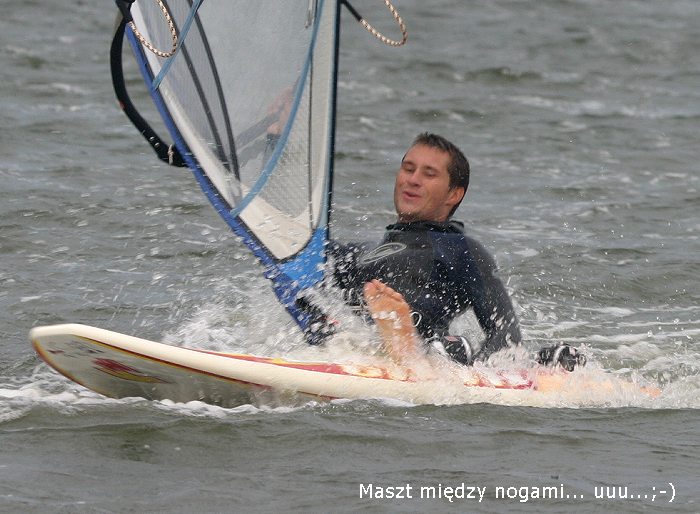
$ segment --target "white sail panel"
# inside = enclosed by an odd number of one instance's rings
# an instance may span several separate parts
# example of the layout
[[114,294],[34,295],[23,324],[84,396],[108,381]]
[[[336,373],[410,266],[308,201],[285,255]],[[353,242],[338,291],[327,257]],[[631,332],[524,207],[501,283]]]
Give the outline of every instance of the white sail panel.
[[[316,0],[206,0],[195,11],[188,0],[164,2],[180,35],[178,54],[168,60],[144,50],[151,75],[160,77],[159,92],[180,137],[219,197],[246,229],[275,260],[289,259],[305,247],[317,229],[327,224],[328,200],[332,154],[336,21],[337,11],[335,2]],[[172,37],[163,13],[155,1],[139,0],[131,7],[135,24],[141,33],[158,48],[169,49],[172,45]],[[182,33],[189,16],[192,20],[189,32]]]

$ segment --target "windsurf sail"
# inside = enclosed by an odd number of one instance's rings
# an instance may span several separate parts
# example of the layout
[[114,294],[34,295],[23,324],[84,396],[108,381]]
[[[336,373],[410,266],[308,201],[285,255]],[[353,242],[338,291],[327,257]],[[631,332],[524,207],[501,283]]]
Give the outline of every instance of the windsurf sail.
[[123,18],[113,44],[112,59],[116,90],[121,84],[121,40],[125,34],[130,42],[144,78],[175,145],[165,145],[152,130],[139,127],[163,160],[185,164],[192,170],[206,196],[227,223],[261,262],[278,298],[303,330],[313,321],[313,314],[298,302],[299,293],[322,280],[328,229],[332,181],[339,12],[338,0],[116,0]]

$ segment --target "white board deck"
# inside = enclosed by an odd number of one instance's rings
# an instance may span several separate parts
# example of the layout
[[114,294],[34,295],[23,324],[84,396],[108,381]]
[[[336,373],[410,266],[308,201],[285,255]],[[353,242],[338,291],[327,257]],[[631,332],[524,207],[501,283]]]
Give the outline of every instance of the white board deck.
[[167,399],[177,402],[200,401],[226,406],[233,406],[251,402],[259,395],[269,393],[289,398],[295,396],[328,399],[346,398],[352,399],[389,398],[420,404],[491,402],[508,403],[524,392],[533,392],[534,382],[525,372],[476,371],[468,368],[457,378],[459,387],[445,389],[444,381],[420,380],[411,377],[410,371],[371,366],[322,362],[301,362],[242,354],[213,352],[168,345],[81,324],[65,324],[33,328],[29,337],[39,356],[54,369],[78,384],[111,398],[138,397],[155,400]]

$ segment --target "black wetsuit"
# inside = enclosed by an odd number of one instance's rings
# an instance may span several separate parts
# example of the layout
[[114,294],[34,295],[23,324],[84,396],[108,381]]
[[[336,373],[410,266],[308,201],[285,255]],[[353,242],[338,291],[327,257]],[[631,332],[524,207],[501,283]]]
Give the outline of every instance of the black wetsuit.
[[[451,221],[446,223],[428,222],[398,223],[388,226],[383,241],[377,246],[332,244],[330,251],[331,260],[334,264],[334,278],[351,305],[362,305],[364,283],[376,278],[401,293],[411,307],[416,328],[426,342],[461,363],[470,364],[475,360],[481,360],[507,346],[520,344],[521,337],[517,319],[507,292],[497,276],[495,262],[483,246],[463,233],[463,223]],[[471,344],[464,337],[448,335],[449,325],[455,317],[471,307],[486,337],[479,347]]]

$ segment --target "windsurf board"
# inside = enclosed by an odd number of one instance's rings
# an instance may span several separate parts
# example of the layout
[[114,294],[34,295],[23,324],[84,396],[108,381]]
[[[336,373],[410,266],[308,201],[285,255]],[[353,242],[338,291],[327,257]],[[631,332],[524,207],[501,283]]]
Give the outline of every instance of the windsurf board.
[[519,394],[536,389],[536,378],[526,370],[464,369],[457,379],[462,387],[454,389],[447,398],[441,388],[445,385],[432,380],[420,379],[410,370],[391,365],[383,366],[347,363],[293,361],[281,358],[219,352],[169,345],[80,324],[64,324],[33,328],[30,333],[30,339],[38,355],[51,367],[71,380],[91,390],[112,398],[140,397],[152,400],[171,400],[175,402],[200,401],[229,407],[251,402],[262,394],[324,399],[355,399],[388,398],[419,404],[488,402],[516,401]]

